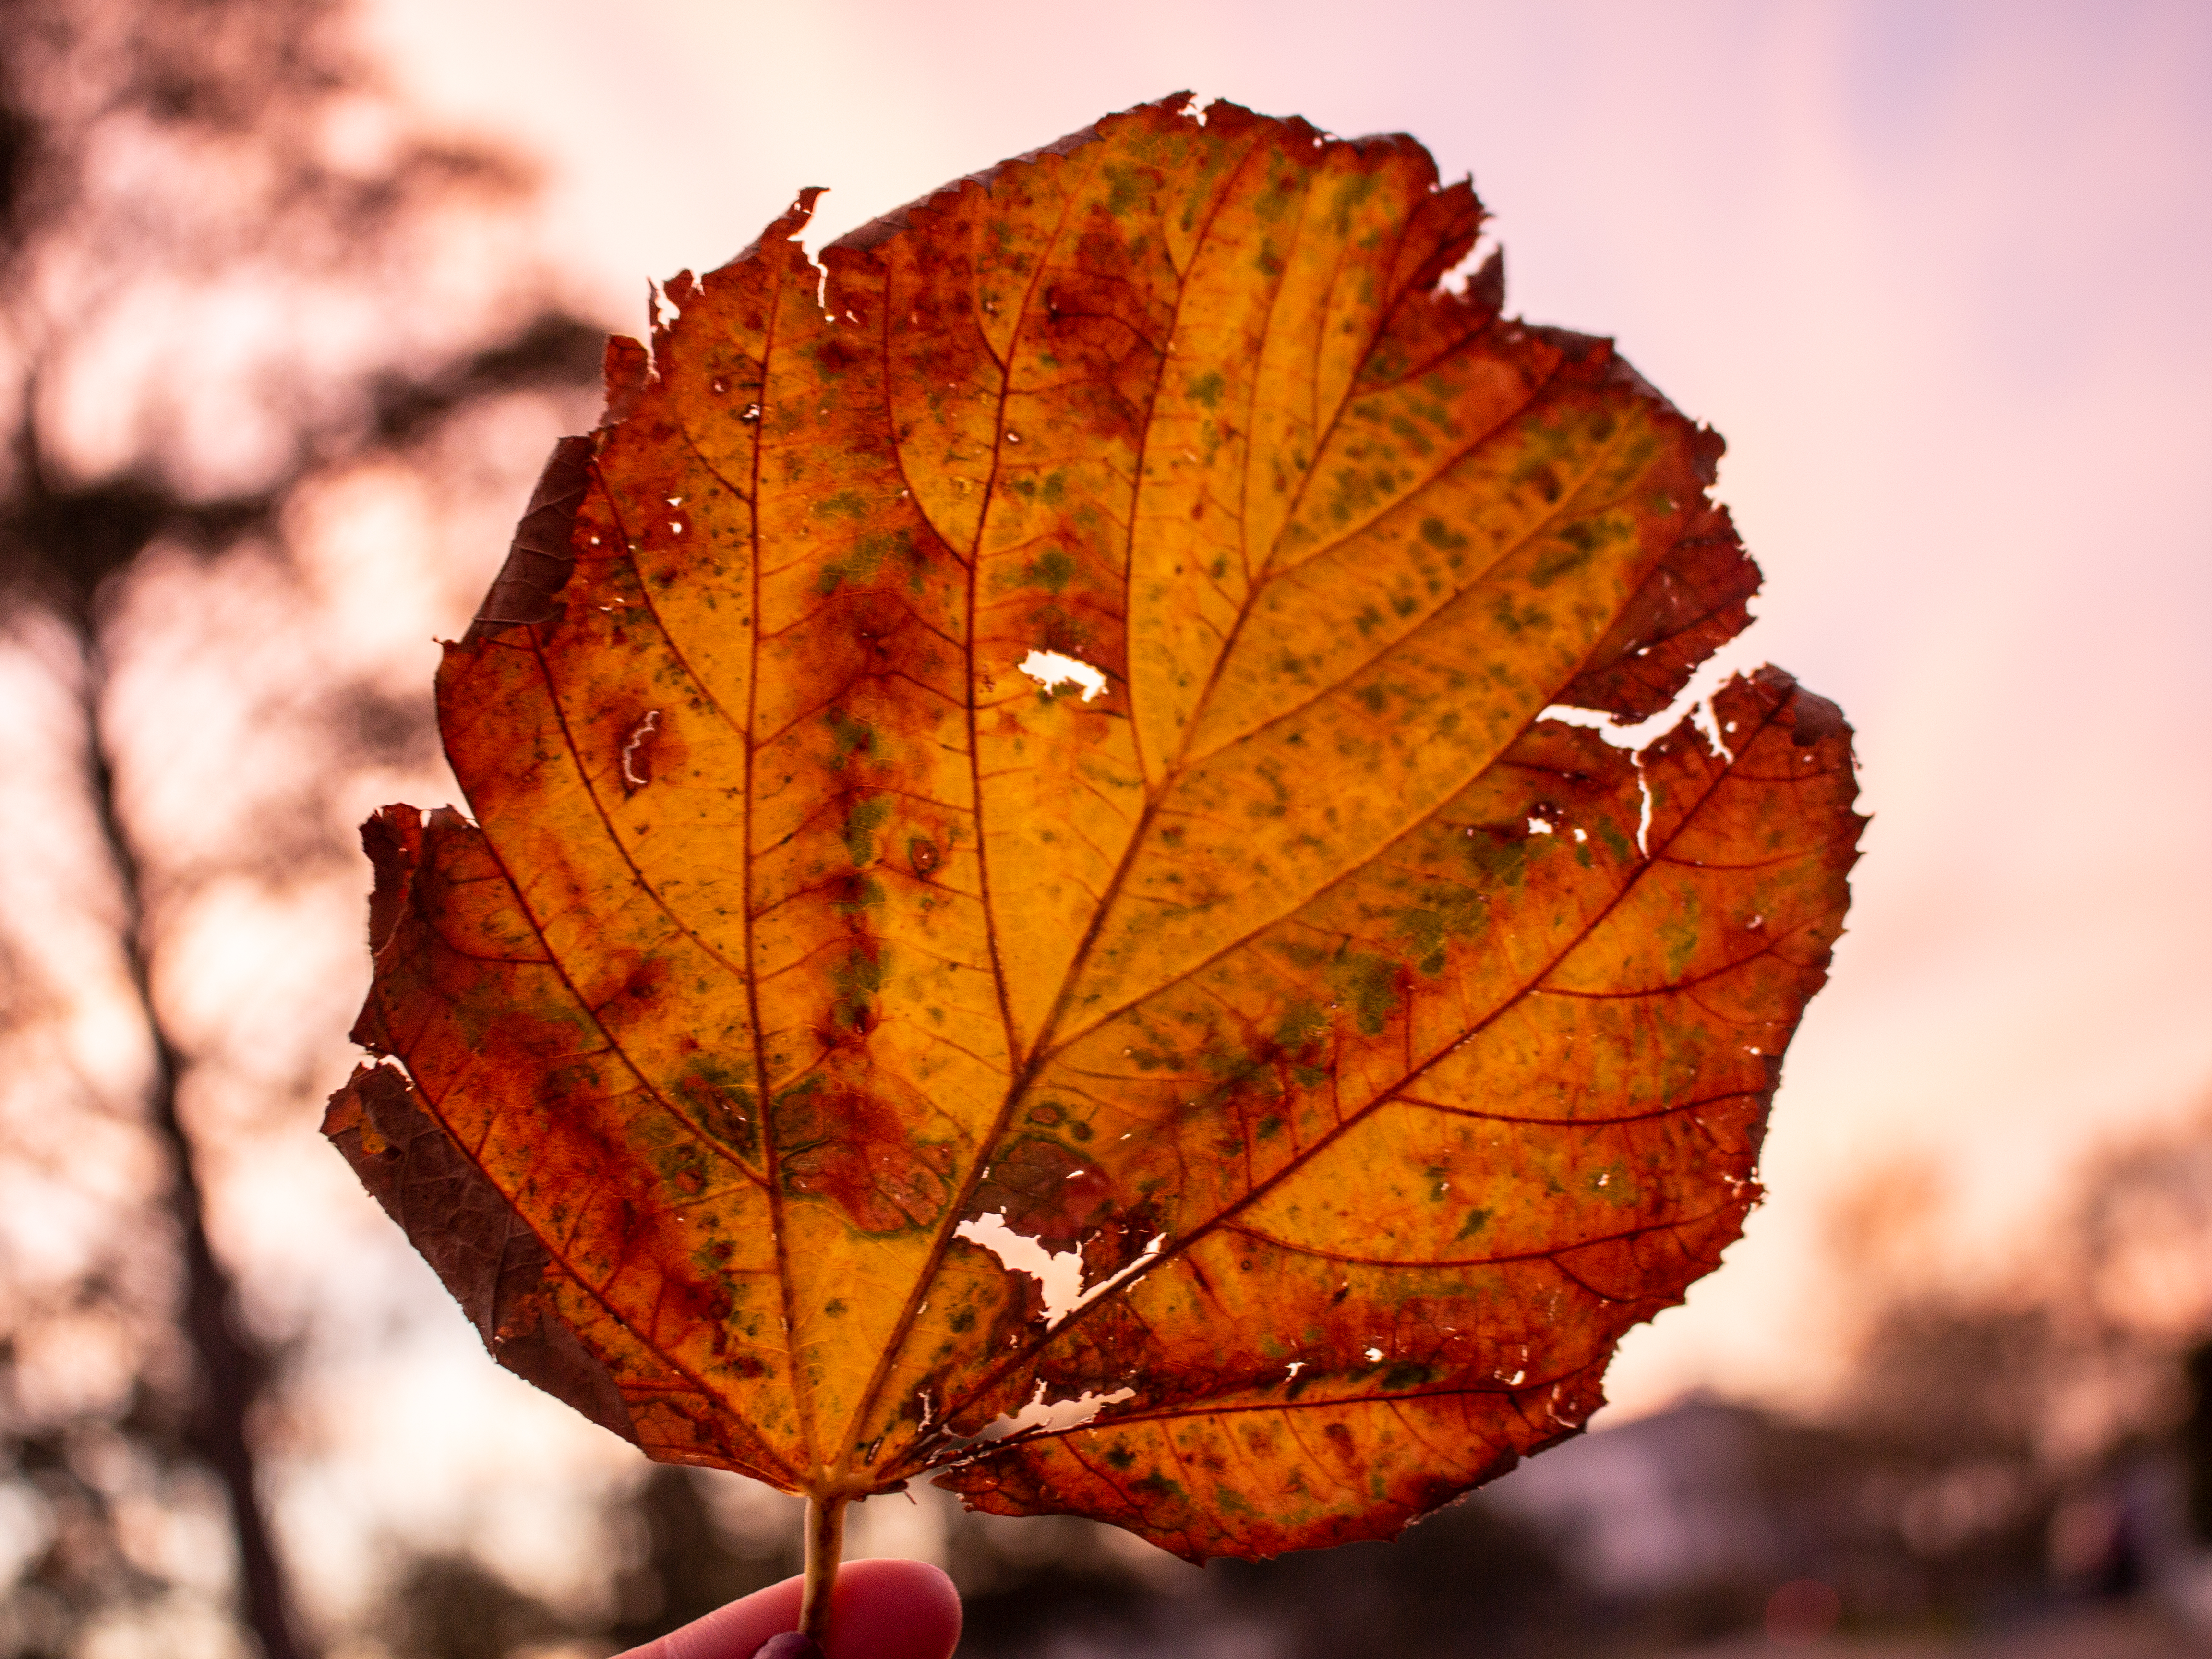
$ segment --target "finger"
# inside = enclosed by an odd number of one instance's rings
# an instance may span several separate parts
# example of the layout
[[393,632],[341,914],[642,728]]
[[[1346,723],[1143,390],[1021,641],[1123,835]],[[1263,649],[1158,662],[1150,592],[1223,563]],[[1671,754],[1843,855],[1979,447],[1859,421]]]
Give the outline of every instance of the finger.
[[[827,1659],[948,1659],[957,1642],[962,1620],[957,1595],[944,1572],[926,1564],[898,1559],[848,1562],[839,1572],[832,1601]],[[724,1607],[617,1659],[751,1659],[770,1638],[797,1627],[803,1580],[795,1577]]]
[[827,1659],[948,1659],[957,1643],[962,1626],[962,1607],[951,1580],[937,1567],[912,1560],[884,1559],[850,1562],[839,1573],[832,1601]]

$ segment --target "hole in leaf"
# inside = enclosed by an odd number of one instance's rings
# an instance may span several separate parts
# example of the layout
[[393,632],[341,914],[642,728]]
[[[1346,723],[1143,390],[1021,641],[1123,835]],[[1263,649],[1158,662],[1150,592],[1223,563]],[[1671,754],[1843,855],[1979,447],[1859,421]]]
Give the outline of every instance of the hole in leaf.
[[1083,688],[1082,698],[1086,703],[1107,690],[1106,677],[1100,670],[1074,657],[1055,651],[1033,650],[1018,665],[1019,671],[1037,682],[1042,690],[1048,694],[1064,684],[1079,684]]

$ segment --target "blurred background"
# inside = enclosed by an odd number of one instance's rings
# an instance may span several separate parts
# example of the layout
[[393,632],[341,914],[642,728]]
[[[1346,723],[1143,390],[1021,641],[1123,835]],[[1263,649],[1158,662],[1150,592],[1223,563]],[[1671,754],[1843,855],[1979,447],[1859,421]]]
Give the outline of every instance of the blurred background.
[[1109,6],[832,0],[0,0],[0,1656],[583,1659],[646,1638],[795,1568],[786,1502],[736,1479],[659,1468],[492,1365],[441,1290],[314,1132],[367,977],[356,823],[379,803],[457,801],[428,714],[436,640],[464,630],[552,440],[592,423],[603,333],[644,328],[647,278],[722,263],[806,184],[829,185],[814,245],[943,182],[1181,87],[1349,133],[1408,130],[1489,204],[1519,314],[1601,333],[1731,447],[1719,483],[1769,580],[1733,663],[1779,662],[1844,706],[1859,730],[1868,831],[1848,935],[1790,1054],[1765,1161],[1770,1199],[1720,1273],[1625,1346],[1595,1429],[1389,1545],[1198,1571],[1081,1522],[986,1521],[927,1494],[865,1506],[855,1549],[945,1561],[968,1593],[973,1656],[1836,1653],[2212,1653],[2212,9],[2143,3],[1123,0]]

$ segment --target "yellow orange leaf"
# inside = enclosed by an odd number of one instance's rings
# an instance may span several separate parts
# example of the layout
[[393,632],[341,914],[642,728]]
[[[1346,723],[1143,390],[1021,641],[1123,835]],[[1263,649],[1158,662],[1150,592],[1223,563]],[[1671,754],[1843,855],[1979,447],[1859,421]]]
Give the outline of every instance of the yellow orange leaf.
[[1765,669],[1635,752],[1610,727],[1663,710],[1745,615],[1758,575],[1707,490],[1720,449],[1595,339],[1507,320],[1496,263],[1455,283],[1483,214],[1406,137],[1344,142],[1224,104],[1142,106],[903,210],[809,258],[798,244],[812,192],[727,267],[672,282],[650,346],[611,345],[607,423],[559,447],[477,623],[440,674],[441,724],[474,817],[394,806],[370,823],[376,977],[356,1035],[379,1055],[331,1103],[328,1131],[453,1288],[499,1359],[660,1459],[730,1468],[835,1504],[931,1472],[984,1508],[1098,1516],[1194,1559],[1380,1536],[1584,1423],[1616,1340],[1714,1265],[1757,1196],[1754,1164],[1782,1054],[1839,929],[1857,830],[1848,732],[1835,708]]

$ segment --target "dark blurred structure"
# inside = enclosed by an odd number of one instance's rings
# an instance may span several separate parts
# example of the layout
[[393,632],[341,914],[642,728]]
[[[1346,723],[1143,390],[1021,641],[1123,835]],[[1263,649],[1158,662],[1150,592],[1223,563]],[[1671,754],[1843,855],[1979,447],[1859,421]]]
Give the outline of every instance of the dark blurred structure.
[[[82,872],[112,937],[115,976],[138,1011],[146,1058],[135,1097],[119,1101],[40,1046],[41,1023],[69,1000],[47,971],[33,920],[0,914],[0,1054],[28,1114],[85,1113],[155,1171],[128,1213],[107,1206],[69,1272],[29,1271],[20,1240],[0,1237],[0,1485],[44,1534],[0,1606],[0,1654],[63,1655],[100,1614],[164,1588],[117,1526],[124,1489],[182,1510],[210,1482],[220,1492],[237,1565],[239,1616],[268,1659],[312,1652],[266,1509],[257,1443],[283,1356],[242,1315],[234,1271],[211,1243],[203,1156],[179,1099],[200,1055],[177,1034],[161,991],[166,925],[199,886],[259,860],[292,865],[350,855],[313,811],[319,785],[352,763],[429,751],[427,705],[398,703],[371,684],[304,687],[280,717],[314,726],[323,771],[286,781],[293,809],[224,868],[179,854],[174,826],[144,816],[151,758],[117,727],[112,690],[137,642],[117,625],[120,603],[149,554],[252,562],[283,580],[289,507],[313,480],[376,453],[405,461],[444,422],[518,386],[579,387],[592,380],[602,336],[562,310],[527,270],[489,283],[486,301],[410,324],[409,286],[465,221],[512,222],[528,192],[525,171],[487,149],[422,140],[344,40],[344,8],[322,0],[0,0],[0,618],[8,645],[42,660],[76,716],[76,799],[53,810],[81,816],[94,845]],[[33,1374],[59,1356],[94,1354],[128,1382],[103,1391]],[[43,1182],[70,1185],[65,1152],[34,1170]],[[3,1157],[27,1170],[29,1139],[10,1133]]]
[[1548,1453],[1509,1479],[1496,1496],[1507,1514],[1537,1522],[1560,1540],[1564,1578],[1585,1605],[1587,1628],[1607,1635],[1620,1651],[1653,1652],[1759,1630],[1786,1587],[1817,1584],[1832,1596],[1834,1616],[1863,1631],[1966,1628],[2045,1596],[2045,1540],[2054,1494],[2031,1466],[1978,1449],[1944,1447],[1831,1424],[1808,1424],[1719,1401],[1695,1401]]
[[2187,1479],[2187,1513],[2191,1535],[2197,1544],[2212,1548],[2212,1340],[2197,1344],[2187,1355],[2185,1366],[2191,1405],[2179,1437]]
[[[1105,1650],[1139,1652],[1176,1647],[1182,1598],[1164,1595],[1160,1585],[1133,1565],[1132,1553],[1113,1547],[1096,1524],[1060,1516],[1015,1520],[969,1513],[945,1503],[946,1565],[963,1596],[963,1629],[960,1654],[972,1659],[1038,1656],[1069,1633]],[[1168,1570],[1175,1577],[1195,1580],[1199,1575],[1176,1566]]]
[[1419,1522],[1392,1543],[1355,1544],[1259,1563],[1223,1561],[1207,1567],[1209,1587],[1229,1608],[1273,1630],[1269,1650],[1289,1659],[1399,1659],[1400,1655],[1562,1656],[1586,1650],[1590,1638],[1588,1600],[1547,1527],[1500,1506],[1493,1495],[1478,1493]]
[[617,1577],[617,1614],[605,1635],[621,1647],[641,1644],[689,1622],[732,1600],[792,1577],[802,1566],[796,1522],[769,1539],[749,1538],[717,1521],[704,1492],[705,1477],[690,1469],[659,1465],[650,1472],[627,1505],[614,1530],[630,1532],[637,1559]]
[[465,1553],[398,1551],[371,1634],[397,1659],[500,1659],[559,1640],[580,1644],[585,1651],[603,1652],[649,1642],[732,1601],[795,1575],[801,1567],[796,1505],[775,1516],[777,1524],[746,1528],[718,1516],[712,1497],[714,1486],[738,1479],[675,1466],[655,1465],[601,1517],[601,1529],[618,1565],[612,1574],[608,1616],[593,1620],[566,1613],[513,1583],[482,1560]]
[[481,1563],[466,1555],[436,1553],[414,1556],[385,1598],[380,1632],[392,1650],[410,1659],[498,1659],[568,1632],[567,1621],[546,1604],[519,1589]]

